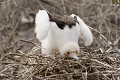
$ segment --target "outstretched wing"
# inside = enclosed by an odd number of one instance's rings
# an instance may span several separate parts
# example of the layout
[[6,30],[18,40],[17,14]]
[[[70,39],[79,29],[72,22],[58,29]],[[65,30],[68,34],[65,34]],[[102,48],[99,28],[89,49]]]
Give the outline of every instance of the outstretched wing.
[[40,40],[39,41],[43,40],[43,38],[44,40],[47,35],[51,25],[50,20],[50,18],[47,11],[45,10],[39,10],[37,14],[36,13],[35,22],[36,27],[35,28],[36,38]]
[[[80,36],[85,42],[85,46],[87,46],[91,45],[91,44],[93,41],[93,36],[89,28],[83,21],[81,18],[74,14],[71,15],[71,16],[77,18],[77,20],[80,26]],[[75,17],[75,16],[76,16],[77,17]]]

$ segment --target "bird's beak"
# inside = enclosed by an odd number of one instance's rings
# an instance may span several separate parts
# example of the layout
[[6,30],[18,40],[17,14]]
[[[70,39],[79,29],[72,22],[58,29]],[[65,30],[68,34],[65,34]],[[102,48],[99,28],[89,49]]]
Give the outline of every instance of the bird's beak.
[[69,58],[73,58],[74,59],[79,60],[79,59],[75,53],[72,53],[68,55]]

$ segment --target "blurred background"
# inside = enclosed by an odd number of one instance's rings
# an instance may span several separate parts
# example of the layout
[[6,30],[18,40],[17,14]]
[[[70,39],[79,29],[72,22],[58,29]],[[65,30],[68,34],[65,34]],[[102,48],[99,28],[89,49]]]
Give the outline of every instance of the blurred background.
[[[87,25],[95,29],[101,33],[99,34],[99,33],[94,30],[92,30],[92,31],[94,38],[94,42],[92,46],[94,49],[98,48],[102,47],[100,48],[107,49],[105,48],[110,46],[109,45],[106,41],[109,41],[110,43],[114,43],[118,38],[119,40],[120,28],[120,12],[119,5],[120,7],[120,2],[116,0],[73,0],[54,0],[56,1],[50,0],[31,0],[33,1],[25,0],[1,0],[0,3],[0,49],[1,55],[4,54],[4,49],[6,49],[14,52],[19,49],[25,52],[28,52],[34,45],[29,44],[21,41],[19,40],[26,40],[31,41],[38,42],[35,37],[34,29],[35,27],[34,21],[35,15],[38,11],[40,9],[45,9],[49,11],[49,12],[53,14],[63,16],[61,15],[66,15],[75,14],[81,17]],[[101,37],[101,34],[103,34],[105,38]]]
[[[94,41],[92,45],[88,48],[92,51],[99,49],[100,49],[104,52],[105,52],[112,46],[111,50],[108,51],[111,52],[116,52],[120,53],[120,40],[119,42],[120,36],[120,1],[118,0],[0,0],[0,58],[1,58],[9,52],[17,52],[17,50],[19,50],[25,53],[29,52],[35,45],[29,43],[32,42],[37,43],[39,44],[38,40],[35,37],[34,29],[35,27],[34,18],[35,20],[35,14],[41,9],[45,9],[47,10],[51,13],[55,15],[59,15],[61,16],[66,15],[75,14],[82,18],[85,23],[89,26],[92,32],[94,37]],[[82,48],[83,43],[81,41],[80,44]]]

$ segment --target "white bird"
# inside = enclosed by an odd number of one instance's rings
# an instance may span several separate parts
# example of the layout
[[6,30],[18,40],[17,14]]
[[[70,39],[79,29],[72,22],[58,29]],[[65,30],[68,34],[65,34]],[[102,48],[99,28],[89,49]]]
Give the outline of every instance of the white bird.
[[77,52],[78,54],[80,50],[79,48],[78,41],[79,37],[83,39],[85,42],[85,46],[90,46],[93,41],[93,37],[91,32],[87,25],[85,24],[81,18],[74,14],[70,15],[71,16],[64,18],[66,19],[62,19],[56,18],[50,15],[50,13],[45,10],[39,10],[37,14],[36,15],[35,22],[36,26],[35,28],[36,38],[41,42],[42,50],[41,50],[43,55],[44,53],[47,57],[48,56],[53,54],[53,50],[58,50],[61,56],[66,57],[74,58],[74,59],[78,60],[79,58],[77,56]]

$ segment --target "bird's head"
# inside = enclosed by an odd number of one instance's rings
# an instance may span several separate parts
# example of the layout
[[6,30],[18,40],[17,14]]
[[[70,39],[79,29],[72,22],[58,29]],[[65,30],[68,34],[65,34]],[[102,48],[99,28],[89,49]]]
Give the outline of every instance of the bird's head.
[[70,50],[69,50],[64,53],[64,57],[72,58],[78,60],[79,58],[78,59],[77,54],[78,52],[76,50],[72,49]]
[[78,60],[80,58],[77,57],[77,53],[79,53],[79,45],[77,43],[73,42],[69,42],[67,43],[60,49],[60,53],[62,57],[68,58],[72,58]]

